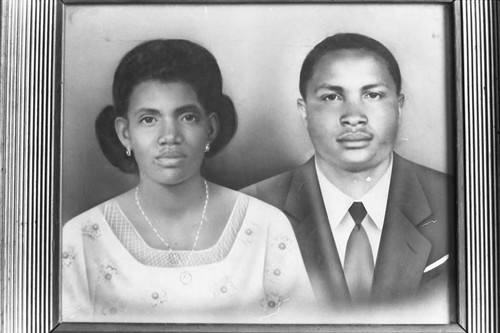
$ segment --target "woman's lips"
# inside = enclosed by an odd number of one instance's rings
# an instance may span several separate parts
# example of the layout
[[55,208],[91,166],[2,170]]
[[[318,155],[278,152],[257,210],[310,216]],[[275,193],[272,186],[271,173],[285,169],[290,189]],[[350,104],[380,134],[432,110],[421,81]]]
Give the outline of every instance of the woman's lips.
[[164,167],[173,167],[177,166],[182,163],[187,156],[183,153],[178,151],[167,151],[162,153],[154,159],[160,165]]
[[179,151],[175,150],[167,150],[169,151],[165,151],[158,155],[157,158],[181,158],[185,157],[185,154]]

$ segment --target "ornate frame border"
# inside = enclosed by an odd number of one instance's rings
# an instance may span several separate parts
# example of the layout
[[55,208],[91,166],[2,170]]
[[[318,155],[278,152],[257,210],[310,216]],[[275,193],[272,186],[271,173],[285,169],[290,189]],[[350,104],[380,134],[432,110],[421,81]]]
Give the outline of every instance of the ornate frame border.
[[[59,205],[61,85],[62,19],[64,7],[72,3],[89,4],[138,2],[131,0],[5,0],[1,2],[0,123],[0,215],[0,312],[0,329],[4,332],[122,331],[127,332],[187,331],[228,332],[243,330],[249,332],[281,331],[338,332],[435,332],[499,332],[499,265],[498,242],[499,192],[500,122],[499,117],[500,77],[500,3],[486,0],[412,0],[391,2],[443,3],[448,5],[454,19],[456,84],[455,89],[458,199],[459,287],[458,323],[451,325],[265,325],[228,325],[96,324],[60,324],[58,312],[59,266]],[[245,0],[190,0],[189,3],[243,3]],[[365,2],[382,2],[373,0],[357,1],[343,0],[344,3]],[[150,0],[146,3],[175,2],[166,0]],[[284,0],[275,2],[298,3],[307,1]],[[316,2],[328,3],[341,1],[312,0]],[[263,0],[247,1],[257,3]]]

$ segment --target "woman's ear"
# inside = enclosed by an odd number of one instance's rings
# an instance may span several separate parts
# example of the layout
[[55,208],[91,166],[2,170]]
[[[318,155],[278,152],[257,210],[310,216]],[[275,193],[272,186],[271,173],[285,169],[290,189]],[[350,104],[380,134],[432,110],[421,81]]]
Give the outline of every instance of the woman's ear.
[[120,141],[125,148],[131,150],[131,143],[129,126],[129,122],[126,118],[122,117],[117,117],[115,120],[115,130]]
[[208,141],[212,143],[217,137],[219,133],[220,129],[220,123],[218,115],[214,112],[209,115],[208,124]]

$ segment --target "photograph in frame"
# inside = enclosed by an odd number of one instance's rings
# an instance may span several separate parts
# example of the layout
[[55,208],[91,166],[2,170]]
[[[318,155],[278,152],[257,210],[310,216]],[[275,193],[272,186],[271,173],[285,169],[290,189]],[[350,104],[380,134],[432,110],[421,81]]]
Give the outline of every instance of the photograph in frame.
[[[68,258],[61,249],[60,233],[64,224],[82,212],[134,186],[138,180],[132,176],[120,176],[100,152],[93,130],[93,120],[102,108],[111,102],[111,85],[113,72],[125,52],[144,40],[160,37],[153,28],[155,22],[140,23],[149,28],[133,32],[121,39],[111,26],[120,20],[103,23],[97,28],[92,16],[113,6],[118,15],[135,1],[86,2],[68,1],[29,2],[8,2],[2,3],[2,43],[1,88],[2,162],[2,271],[2,328],[6,331],[26,332],[123,331],[281,331],[286,330],[317,331],[382,331],[409,330],[417,332],[449,331],[458,332],[493,332],[497,327],[498,284],[494,283],[498,274],[498,256],[494,252],[498,229],[495,223],[498,214],[495,152],[498,148],[491,126],[498,122],[494,112],[499,104],[493,76],[499,71],[495,55],[498,51],[497,28],[498,8],[494,3],[454,1],[399,1],[390,5],[370,2],[325,4],[314,2],[289,2],[282,7],[323,7],[332,12],[343,6],[380,8],[417,5],[421,8],[442,7],[440,18],[434,20],[434,28],[442,23],[432,36],[434,43],[428,59],[446,59],[435,75],[441,78],[428,84],[445,88],[440,97],[429,101],[451,112],[437,121],[446,133],[434,133],[436,124],[427,127],[432,132],[431,140],[442,141],[438,147],[433,143],[423,147],[411,146],[420,139],[412,126],[402,127],[395,150],[404,157],[449,174],[456,180],[457,247],[456,300],[449,324],[371,325],[364,321],[357,325],[319,320],[306,324],[258,325],[239,323],[230,325],[179,323],[159,324],[137,323],[87,323],[61,321],[61,283],[60,272]],[[296,106],[299,97],[298,74],[302,60],[310,49],[331,32],[319,36],[305,28],[306,42],[281,41],[266,44],[276,31],[264,36],[247,35],[233,40],[235,46],[247,45],[244,54],[253,54],[264,68],[261,75],[286,75],[284,87],[273,84],[280,92],[291,92],[292,98],[274,96],[254,82],[256,74],[237,67],[229,58],[240,49],[229,50],[212,36],[196,40],[215,55],[222,71],[225,92],[234,99],[239,122],[243,116],[254,122],[238,123],[238,130],[230,143],[204,166],[204,176],[209,180],[237,190],[304,163],[314,152]],[[397,32],[385,30],[376,35],[360,22],[349,21],[340,32],[353,31],[367,34],[384,43],[395,55],[401,67],[405,97],[421,96],[424,92],[405,71],[415,74],[419,65],[403,62],[401,57],[414,59],[412,46],[403,50],[401,45],[413,44],[407,39],[395,43],[392,38]],[[102,35],[109,45],[101,63],[83,47],[68,51],[67,29],[73,22],[68,13],[75,13],[79,7],[90,15],[89,26],[100,31],[92,37],[76,34],[84,45],[99,45]],[[143,11],[148,7],[190,7],[191,18],[197,7],[213,16],[212,8],[229,7],[232,15],[245,5],[264,11],[284,4],[251,4],[236,2],[203,2],[185,6],[170,2],[152,1],[140,6]],[[80,174],[67,156],[82,161],[80,169],[90,183],[74,186],[83,189],[108,183],[97,191],[82,191],[80,198],[71,197],[71,185],[67,185],[68,171],[78,178]],[[238,92],[238,85],[251,88],[249,94],[267,96],[260,102],[251,101],[252,110],[245,108],[245,94]],[[83,77],[108,77],[100,82],[82,84],[65,73],[69,68]],[[68,128],[68,106],[93,115],[87,119],[83,116]],[[273,52],[284,49],[294,65],[280,63],[274,68],[267,61],[278,58]],[[99,101],[78,99],[77,89],[98,90]],[[241,69],[250,82],[233,84],[230,73]],[[419,102],[405,103],[405,118],[411,110],[420,111]],[[81,170],[90,161],[91,168],[110,173],[98,178],[95,171]],[[66,138],[71,131],[87,142],[80,144]],[[382,20],[385,16],[375,10],[367,14],[371,20]],[[77,69],[79,63],[98,70],[93,74]],[[272,21],[289,19],[286,14],[273,12]],[[244,147],[243,162],[234,156]],[[85,102],[99,107],[83,111]],[[248,44],[260,48],[258,52],[249,52]],[[261,124],[260,117],[268,121],[262,129],[254,124]],[[412,121],[425,124],[426,120],[415,117]],[[190,33],[183,30],[180,34],[190,39]],[[442,153],[429,157],[434,148]],[[429,46],[424,39],[417,38],[420,44]],[[346,11],[345,19],[357,12]],[[262,31],[276,23],[260,26]],[[261,140],[270,134],[274,140]],[[207,19],[204,28],[214,23]],[[398,20],[386,14],[386,20]],[[160,26],[173,28],[162,21]],[[85,156],[76,156],[74,149]]]
[[[142,270],[113,259],[114,250],[106,250],[98,245],[108,232],[94,215],[99,210],[119,240],[125,243],[127,238],[115,218],[128,210],[114,206],[112,198],[137,186],[137,177],[122,173],[106,159],[101,151],[94,127],[100,111],[112,101],[113,74],[121,59],[127,52],[142,42],[158,39],[180,39],[192,41],[208,49],[216,58],[222,73],[224,94],[231,98],[236,110],[238,127],[232,141],[212,158],[207,158],[203,171],[207,179],[235,190],[241,189],[264,179],[300,166],[315,154],[297,106],[300,68],[308,52],[324,38],[337,33],[362,33],[380,41],[392,51],[400,66],[404,104],[400,109],[400,123],[394,150],[404,158],[453,177],[456,171],[454,159],[452,42],[450,14],[444,5],[399,4],[395,5],[355,4],[270,4],[156,5],[134,5],[68,6],[64,18],[64,60],[62,164],[62,221],[77,217],[83,238],[72,239],[62,250],[62,271],[76,269],[79,257],[87,257],[74,243],[82,241],[82,248],[94,246],[99,254],[108,251],[110,256],[97,259],[92,271],[87,271],[89,289],[74,299],[99,298],[127,270]],[[197,306],[187,315],[184,311],[176,317],[168,303],[176,301],[167,288],[179,281],[170,281],[155,289],[147,282],[135,296],[143,300],[144,312],[127,309],[127,303],[135,299],[120,300],[119,291],[106,301],[93,300],[93,315],[80,317],[84,311],[76,305],[75,312],[65,316],[63,311],[72,307],[62,299],[63,320],[109,322],[163,322],[164,313],[153,315],[161,306],[169,310],[172,322],[248,323],[413,324],[448,324],[456,322],[455,277],[450,273],[450,287],[432,290],[432,297],[418,305],[408,304],[374,306],[370,312],[323,314],[324,306],[316,309],[300,296],[275,296],[287,300],[277,312],[268,306],[277,302],[268,295],[256,301],[260,307],[257,315],[225,318],[222,309],[231,291],[233,299],[246,288],[244,283],[225,273],[213,279],[198,272],[204,288],[211,290],[212,302],[218,302],[217,297],[224,297],[215,314],[197,317]],[[428,233],[443,233],[443,239],[435,239],[440,245],[449,243],[450,248],[429,258],[422,276],[437,267],[430,280],[447,266],[448,257],[456,258],[453,246],[455,230],[454,217],[450,213],[447,232],[437,229]],[[456,209],[452,187],[442,189],[438,186],[428,192],[444,191],[432,205],[444,206],[443,211]],[[271,272],[273,284],[282,283],[287,273],[286,266],[264,268]],[[297,300],[310,311],[284,316],[286,307]],[[415,272],[382,274],[378,279],[387,280],[391,275],[395,281],[412,277]],[[413,222],[425,231],[439,220],[425,217]],[[393,249],[393,253],[425,245],[425,241]],[[183,296],[188,298],[189,288],[179,283]],[[415,204],[405,215],[423,209]],[[327,294],[321,287],[313,286],[316,294]],[[137,260],[139,250],[129,249]],[[133,294],[130,285],[124,284],[127,293]],[[243,221],[241,228],[252,231]],[[412,288],[410,282],[400,288]],[[415,187],[428,186],[416,182]],[[73,274],[66,279],[78,279]],[[193,288],[198,298],[201,292]]]

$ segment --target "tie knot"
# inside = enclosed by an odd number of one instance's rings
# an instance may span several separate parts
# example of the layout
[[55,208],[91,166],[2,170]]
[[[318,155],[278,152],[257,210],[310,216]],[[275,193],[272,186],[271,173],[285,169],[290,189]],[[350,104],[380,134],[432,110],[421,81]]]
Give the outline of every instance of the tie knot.
[[351,216],[356,224],[356,225],[360,225],[367,213],[365,208],[362,202],[353,202],[353,203],[349,209],[349,212]]

